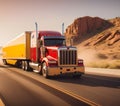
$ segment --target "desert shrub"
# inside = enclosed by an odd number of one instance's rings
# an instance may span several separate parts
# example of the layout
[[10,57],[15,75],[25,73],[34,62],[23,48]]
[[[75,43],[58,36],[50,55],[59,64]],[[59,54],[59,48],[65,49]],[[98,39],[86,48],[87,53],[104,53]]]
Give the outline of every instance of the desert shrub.
[[98,56],[97,57],[101,59],[107,59],[108,57],[104,54],[100,53],[96,55]]
[[109,64],[105,62],[92,62],[88,64],[87,65],[87,66],[97,68],[108,68],[109,66]]
[[115,61],[111,61],[109,64],[109,68],[114,68],[112,69],[116,68],[114,69],[120,69],[120,60],[113,60]]
[[116,69],[120,69],[120,60],[115,60],[111,61],[107,60],[108,61],[103,61],[91,62],[85,65],[89,67],[100,68],[105,68]]

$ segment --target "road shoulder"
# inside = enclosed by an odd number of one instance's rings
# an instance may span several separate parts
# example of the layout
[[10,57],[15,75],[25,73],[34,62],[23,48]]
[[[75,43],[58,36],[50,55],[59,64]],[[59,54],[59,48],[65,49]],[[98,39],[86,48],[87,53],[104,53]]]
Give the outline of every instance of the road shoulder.
[[120,69],[109,69],[99,68],[95,68],[85,67],[85,74],[89,74],[102,76],[113,77],[115,77],[120,78]]

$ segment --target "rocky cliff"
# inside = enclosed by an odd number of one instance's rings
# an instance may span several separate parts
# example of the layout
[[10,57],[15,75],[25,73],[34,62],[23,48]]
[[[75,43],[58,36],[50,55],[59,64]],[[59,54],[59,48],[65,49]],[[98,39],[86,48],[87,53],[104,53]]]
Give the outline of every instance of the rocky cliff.
[[[68,39],[72,37],[74,41],[74,43],[78,48],[79,53],[79,57],[80,57],[87,61],[88,63],[88,60],[94,61],[96,62],[101,60],[106,61],[106,60],[112,63],[113,65],[112,61],[117,60],[117,68],[120,68],[120,17],[117,17],[109,20],[105,20],[98,17],[92,17],[86,16],[88,17],[82,17],[75,20],[72,24],[67,27],[66,32],[65,34]],[[105,66],[108,67],[109,67],[109,65]],[[91,60],[90,58],[91,56]],[[98,59],[95,59],[96,58]]]
[[68,38],[72,37],[76,43],[77,40],[77,44],[78,43],[89,38],[89,37],[93,36],[97,33],[101,32],[101,31],[106,29],[112,26],[112,24],[106,20],[103,19],[98,17],[94,17],[84,16],[86,17],[81,17],[77,19],[75,19],[73,23],[67,27],[65,34]]
[[67,38],[71,38],[72,37],[74,41],[75,44],[80,44],[84,46],[88,46],[92,48],[93,47],[97,47],[97,48],[102,45],[107,46],[109,48],[110,46],[117,45],[119,46],[120,44],[120,17],[117,17],[113,19],[107,20],[102,19],[98,17],[91,17],[87,16],[85,17],[79,18],[75,20],[72,24],[67,27],[65,34]]

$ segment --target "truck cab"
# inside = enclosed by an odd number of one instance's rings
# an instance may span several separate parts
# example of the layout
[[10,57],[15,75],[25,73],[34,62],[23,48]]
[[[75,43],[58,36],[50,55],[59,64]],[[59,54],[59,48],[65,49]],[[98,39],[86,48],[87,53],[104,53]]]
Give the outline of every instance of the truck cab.
[[83,60],[77,58],[77,51],[76,47],[68,46],[66,46],[66,41],[65,36],[61,35],[59,32],[51,31],[39,31],[37,40],[37,44],[34,44],[34,43],[36,39],[36,34],[34,31],[31,35],[31,62],[29,62],[30,66],[35,70],[32,70],[41,74],[45,77],[57,75],[64,74],[71,74],[79,76],[84,73],[84,67]]

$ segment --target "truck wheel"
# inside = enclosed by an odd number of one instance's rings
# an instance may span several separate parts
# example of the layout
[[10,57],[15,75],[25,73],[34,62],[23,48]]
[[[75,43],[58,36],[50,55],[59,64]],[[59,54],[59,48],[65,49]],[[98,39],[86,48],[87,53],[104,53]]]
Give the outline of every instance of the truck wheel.
[[27,72],[29,69],[29,62],[28,61],[24,61],[24,68]]
[[42,75],[42,71],[41,66],[40,64],[38,67],[38,72],[41,76]]
[[3,59],[3,64],[6,65],[7,65],[7,63],[6,59]]
[[22,61],[22,69],[25,70],[25,61]]
[[44,62],[42,65],[42,75],[46,78],[48,78],[48,68],[46,63]]

